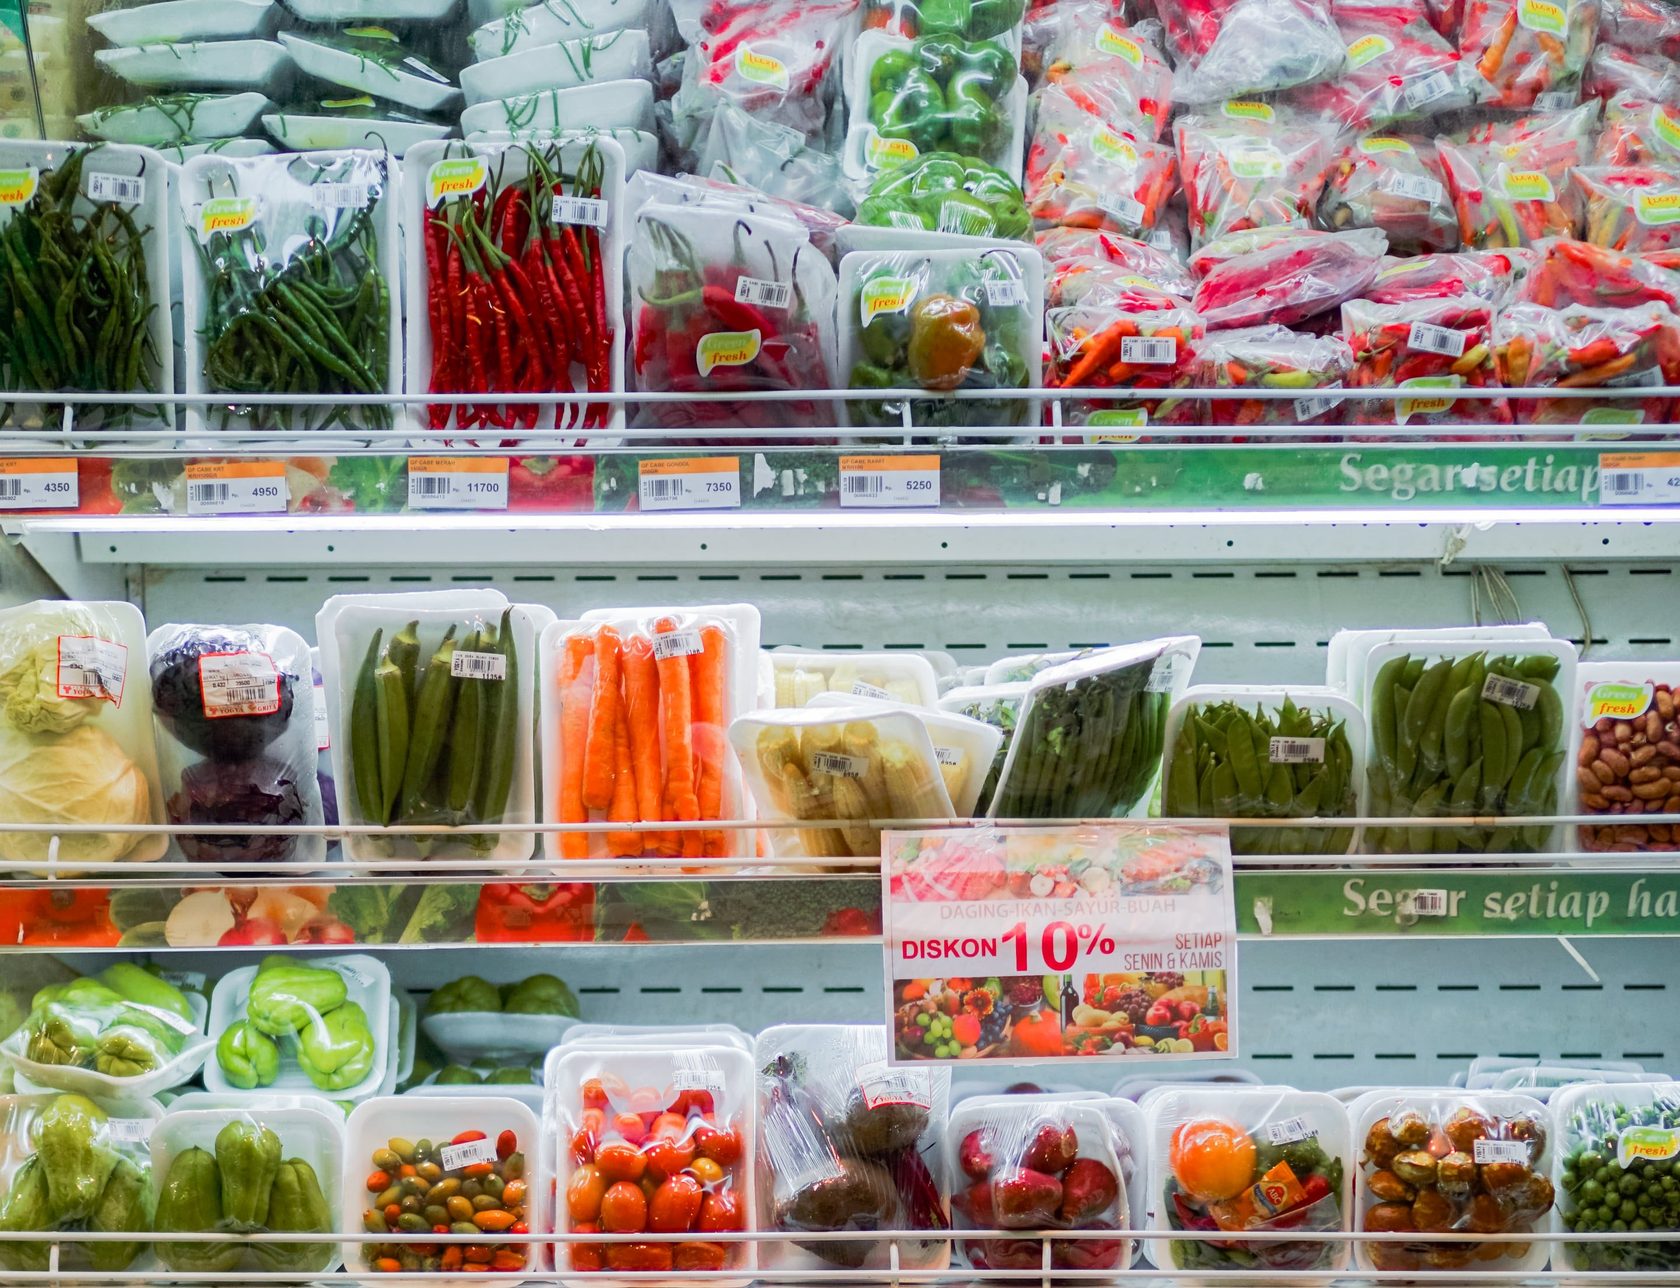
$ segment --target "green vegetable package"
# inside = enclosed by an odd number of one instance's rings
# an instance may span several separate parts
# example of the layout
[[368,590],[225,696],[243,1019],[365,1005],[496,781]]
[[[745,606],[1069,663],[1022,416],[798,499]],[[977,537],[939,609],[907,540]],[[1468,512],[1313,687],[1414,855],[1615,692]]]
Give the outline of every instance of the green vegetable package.
[[37,1083],[72,1090],[106,1089],[112,1094],[149,1094],[191,1079],[210,1044],[185,996],[176,987],[135,964],[124,962],[109,966],[98,975],[44,987],[35,993],[28,1016],[3,1047]]
[[954,712],[986,723],[1001,731],[1002,739],[991,766],[983,782],[976,806],[977,813],[985,814],[993,798],[1014,738],[1020,706],[1029,686],[1023,681],[956,688],[943,695],[939,704],[941,709]]
[[[8,1144],[0,1162],[0,1231],[58,1233],[81,1231],[146,1234],[153,1229],[153,1207],[147,1142],[157,1109],[152,1105],[120,1111],[78,1094],[11,1097],[3,1137]],[[145,1239],[61,1244],[60,1268],[113,1272],[130,1268],[147,1248]],[[13,1271],[41,1272],[49,1268],[50,1246],[47,1242],[0,1241],[0,1266]]]
[[364,956],[309,960],[270,954],[252,973],[236,972],[219,983],[212,1013],[222,1027],[213,1059],[218,1082],[235,1089],[254,1090],[270,1086],[312,1088],[335,1099],[358,1098],[375,1091],[386,1070],[390,1005],[388,975],[380,962]]
[[[1583,1084],[1555,1092],[1552,1103],[1562,1145],[1562,1164],[1558,1177],[1559,1222],[1565,1231],[1596,1234],[1680,1231],[1680,1087],[1666,1081],[1622,1084]],[[1630,1240],[1623,1242],[1568,1243],[1553,1256],[1560,1269],[1593,1272],[1672,1272],[1680,1262],[1680,1249],[1671,1243]]]
[[1019,185],[1008,173],[979,159],[950,152],[928,152],[912,162],[878,172],[857,212],[858,224],[1027,241],[1031,238],[1031,221]]

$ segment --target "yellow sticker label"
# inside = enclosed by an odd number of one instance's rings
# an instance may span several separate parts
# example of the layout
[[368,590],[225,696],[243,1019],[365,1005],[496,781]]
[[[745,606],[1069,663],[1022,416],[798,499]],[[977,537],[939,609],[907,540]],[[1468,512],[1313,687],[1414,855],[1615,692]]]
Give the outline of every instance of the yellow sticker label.
[[1662,193],[1639,193],[1635,201],[1635,214],[1640,223],[1658,226],[1680,221],[1680,192]]
[[38,186],[38,172],[33,166],[19,169],[0,170],[0,206],[9,207],[24,205],[33,198]]
[[1645,713],[1649,709],[1653,696],[1653,686],[1649,681],[1640,684],[1611,682],[1594,684],[1587,690],[1583,727],[1591,728],[1599,719],[1630,720]]
[[1346,47],[1347,60],[1350,69],[1359,69],[1393,50],[1392,42],[1382,35],[1373,33],[1360,38]]
[[1651,121],[1652,127],[1657,136],[1672,150],[1680,151],[1680,120],[1665,107],[1660,104],[1653,107]]
[[744,80],[784,90],[789,88],[789,74],[786,65],[781,61],[769,55],[760,53],[747,44],[737,46],[735,57],[735,71]]
[[475,193],[485,186],[488,176],[488,168],[482,157],[438,161],[431,166],[426,175],[427,206],[437,206],[446,199],[463,197]]
[[1369,136],[1358,141],[1358,149],[1363,153],[1374,156],[1384,154],[1415,154],[1415,150],[1411,144],[1404,139],[1392,136]]
[[1122,58],[1134,67],[1141,67],[1143,62],[1143,51],[1141,45],[1135,40],[1122,34],[1109,24],[1103,23],[1099,29],[1096,41],[1098,51]]
[[213,234],[238,232],[250,227],[257,220],[258,202],[255,197],[221,197],[208,200],[199,207],[198,229],[201,240],[208,240]]
[[917,291],[917,282],[911,278],[893,278],[884,277],[871,279],[860,290],[860,312],[862,325],[867,326],[876,317],[883,314],[898,314],[907,310]]
[[1230,150],[1228,157],[1231,170],[1236,177],[1244,179],[1261,179],[1282,177],[1286,168],[1286,158],[1278,149],[1269,144],[1260,143],[1240,145]]
[[754,360],[759,355],[762,338],[760,330],[756,328],[746,332],[716,332],[702,336],[696,347],[696,359],[699,375],[705,376],[718,366],[742,366]]
[[865,162],[872,168],[880,168],[916,160],[920,154],[916,145],[908,139],[884,138],[871,126],[865,146]]
[[1555,191],[1550,180],[1543,172],[1504,171],[1501,176],[1501,185],[1506,198],[1518,201],[1543,201],[1550,202],[1555,200]]
[[1122,166],[1129,171],[1137,169],[1139,158],[1135,145],[1128,139],[1105,127],[1098,127],[1092,137],[1092,149],[1097,155]]
[[[1397,400],[1396,415],[1398,423],[1404,424],[1414,415],[1441,414],[1451,409],[1457,399],[1450,397],[1424,397]],[[1463,380],[1457,376],[1450,375],[1411,378],[1400,382],[1399,388],[1414,389],[1455,389],[1461,386]]]
[[1517,13],[1519,24],[1526,29],[1562,38],[1566,34],[1567,18],[1564,6],[1551,0],[1518,0]]
[[1275,113],[1269,105],[1259,102],[1244,100],[1228,100],[1222,106],[1222,112],[1227,118],[1265,122],[1272,122],[1275,118]]

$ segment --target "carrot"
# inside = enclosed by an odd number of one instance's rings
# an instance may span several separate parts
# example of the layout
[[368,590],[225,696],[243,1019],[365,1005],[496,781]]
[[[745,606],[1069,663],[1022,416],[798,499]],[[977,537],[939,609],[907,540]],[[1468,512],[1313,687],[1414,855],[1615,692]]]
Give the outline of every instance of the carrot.
[[[608,810],[608,819],[612,822],[635,822],[637,809],[637,787],[633,768],[628,717],[620,704],[613,735],[615,771],[611,801]],[[607,833],[608,853],[614,857],[641,857],[643,850],[642,835],[635,831]]]
[[615,742],[622,701],[620,682],[620,637],[612,626],[603,626],[596,633],[594,641],[595,681],[584,760],[582,798],[585,805],[592,809],[603,810],[609,807],[614,796]]
[[1138,334],[1136,324],[1127,319],[1115,322],[1082,347],[1082,352],[1061,383],[1066,387],[1076,388],[1085,385],[1091,376],[1106,367],[1122,349],[1124,338]]
[[[585,676],[587,664],[593,653],[593,644],[586,635],[566,637],[559,678],[561,704],[559,810],[561,823],[589,822],[588,810],[583,801],[584,767],[589,726],[591,682]],[[588,855],[588,835],[568,832],[560,837],[561,857],[568,859],[586,859]]]
[[1600,385],[1625,373],[1635,364],[1638,354],[1629,353],[1577,372],[1558,381],[1558,387],[1588,387]]
[[[718,819],[722,811],[726,732],[725,694],[726,690],[727,640],[723,629],[715,624],[701,627],[702,652],[689,656],[694,709],[694,760],[698,813],[700,819]],[[726,848],[724,832],[708,831],[702,834],[702,850],[707,857],[722,857]]]
[[[665,772],[663,802],[666,814],[678,821],[697,821],[699,814],[693,772],[693,715],[689,666],[686,656],[679,653],[663,656],[655,651],[660,688],[661,722],[664,733]],[[700,857],[700,834],[686,831],[681,834],[683,857]],[[673,618],[662,618],[654,623],[653,632],[656,644],[659,637],[675,633],[678,628]]]
[[1495,37],[1477,64],[1477,69],[1486,80],[1493,81],[1501,66],[1516,31],[1518,18],[1516,7],[1514,6],[1502,22]]
[[[644,635],[634,634],[625,641],[622,654],[626,720],[639,819],[644,822],[656,822],[664,819],[660,746],[659,703],[659,678],[650,640]],[[674,855],[680,848],[673,833],[659,833],[648,837],[647,846],[662,855]]]

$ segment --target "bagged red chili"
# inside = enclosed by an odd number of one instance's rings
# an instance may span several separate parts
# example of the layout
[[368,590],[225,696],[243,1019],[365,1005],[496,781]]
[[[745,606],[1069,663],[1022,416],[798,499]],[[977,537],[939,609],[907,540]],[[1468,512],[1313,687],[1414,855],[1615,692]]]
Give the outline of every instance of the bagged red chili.
[[1346,60],[1345,48],[1323,0],[1176,0],[1163,6],[1161,13],[1178,61],[1173,94],[1180,103],[1209,104],[1246,95],[1261,94],[1327,79],[1341,72]]
[[1648,163],[1663,165],[1680,165],[1680,83],[1675,83],[1668,98],[1652,99],[1627,91],[1616,95],[1605,104],[1603,125],[1597,137],[1593,158],[1594,164],[1629,165]]
[[1656,166],[1587,166],[1571,170],[1569,197],[1574,204],[1583,240],[1599,246],[1642,254],[1676,249],[1680,242],[1680,171]]
[[1335,126],[1253,100],[1223,102],[1218,108],[1180,118],[1175,127],[1181,178],[1188,205],[1191,245],[1193,250],[1228,232],[1258,227],[1305,225],[1313,218],[1338,149]]
[[1484,106],[1507,109],[1527,109],[1543,101],[1542,96],[1565,95],[1565,105],[1576,99],[1599,30],[1599,0],[1468,0],[1459,36],[1459,51],[1480,77],[1476,95]]
[[1036,129],[1026,159],[1024,188],[1029,211],[1038,225],[1070,225],[1121,233],[1133,237],[1147,237],[1157,227],[1178,187],[1176,153],[1127,128],[1127,120],[1117,111],[1092,113],[1089,96],[1071,78],[1048,85],[1039,95]]
[[1470,295],[1448,299],[1419,300],[1398,304],[1376,304],[1366,300],[1349,301],[1342,307],[1343,337],[1350,345],[1354,366],[1348,383],[1351,389],[1401,389],[1415,391],[1411,396],[1390,400],[1350,399],[1345,416],[1349,424],[1382,425],[1481,423],[1510,423],[1511,413],[1502,399],[1460,399],[1451,392],[1458,389],[1496,387],[1499,383],[1492,359],[1491,332],[1494,310],[1490,302]]
[[1570,167],[1586,163],[1600,106],[1594,102],[1566,112],[1536,114],[1513,121],[1484,121],[1458,136],[1438,138],[1437,147],[1465,246],[1474,248],[1526,246],[1547,237],[1575,235],[1575,221],[1561,199]]
[[1063,17],[1044,54],[1046,81],[1064,84],[1092,113],[1158,140],[1165,131],[1171,107],[1172,70],[1145,30],[1128,26],[1100,0],[1096,3],[1057,6]]
[[1522,249],[1511,251],[1489,251],[1433,254],[1386,261],[1363,299],[1377,304],[1401,304],[1416,300],[1435,300],[1472,295],[1494,304],[1504,297],[1513,284],[1521,278],[1538,258],[1532,250]]
[[1352,368],[1352,355],[1347,343],[1338,337],[1302,335],[1282,325],[1270,324],[1208,333],[1197,349],[1201,382],[1211,388],[1233,388],[1299,392],[1296,398],[1208,399],[1209,413],[1214,424],[1237,427],[1256,425],[1339,424],[1341,400],[1333,395],[1316,395],[1307,391],[1342,388]]
[[1604,425],[1656,425],[1670,420],[1671,399],[1662,395],[1641,395],[1638,390],[1680,383],[1680,319],[1665,305],[1652,303],[1632,308],[1601,309],[1574,305],[1559,310],[1531,304],[1515,304],[1501,311],[1493,332],[1500,377],[1507,386],[1612,389],[1627,391],[1626,397],[1515,399],[1514,411],[1523,423]]
[[1584,97],[1609,100],[1625,91],[1644,97],[1672,101],[1676,88],[1677,69],[1673,59],[1653,49],[1631,50],[1601,43],[1594,51],[1584,82]]
[[[1050,228],[1037,233],[1036,241],[1053,277],[1063,261],[1078,261],[1082,272],[1111,267],[1117,277],[1142,278],[1161,291],[1186,296],[1192,292],[1194,283],[1185,266],[1176,258],[1143,241],[1110,233],[1070,228]],[[1048,285],[1046,299],[1055,301]]]
[[1680,307],[1680,277],[1647,258],[1568,238],[1557,238],[1540,243],[1533,266],[1512,292],[1512,300],[1555,308],[1579,305],[1600,308],[1632,308],[1655,302],[1674,310]]
[[[723,217],[712,208],[652,203],[638,211],[629,262],[633,343],[632,366],[639,391],[694,393],[818,390],[832,386],[836,281],[833,268],[810,242],[801,224],[768,213]],[[771,402],[687,401],[642,404],[636,423],[679,428],[740,425],[763,427],[832,423],[829,406],[809,399]]]
[[[1344,233],[1292,229],[1232,234],[1197,253],[1219,259],[1199,280],[1192,303],[1207,330],[1253,326],[1264,321],[1286,326],[1322,314],[1361,294],[1376,277],[1387,240],[1379,229],[1365,229]],[[1246,248],[1228,257],[1219,253],[1228,240]],[[1197,256],[1191,257],[1192,274],[1199,271]]]
[[1598,39],[1601,45],[1609,45],[1639,53],[1661,53],[1672,58],[1680,53],[1680,12],[1664,0],[1602,0]]
[[1473,104],[1473,86],[1456,49],[1431,26],[1421,8],[1398,0],[1381,4],[1374,0],[1337,0],[1333,7],[1334,20],[1347,50],[1346,67],[1335,78],[1291,91],[1288,99],[1297,106],[1329,116],[1347,128],[1365,129],[1467,108]]
[[1364,228],[1381,229],[1395,253],[1425,253],[1452,250],[1459,245],[1458,221],[1448,197],[1435,146],[1425,139],[1388,134],[1363,135],[1346,148],[1332,171],[1320,209],[1319,224],[1336,231]]

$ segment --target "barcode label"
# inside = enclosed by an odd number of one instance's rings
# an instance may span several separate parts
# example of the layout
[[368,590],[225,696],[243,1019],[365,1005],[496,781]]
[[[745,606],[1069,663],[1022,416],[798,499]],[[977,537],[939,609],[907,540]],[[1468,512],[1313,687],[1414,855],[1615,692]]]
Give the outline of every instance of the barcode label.
[[1022,283],[1013,279],[987,279],[984,284],[988,306],[1000,308],[1018,306],[1025,303],[1026,297]]
[[936,759],[939,764],[955,768],[963,765],[964,759],[963,753],[956,747],[935,745],[934,750]]
[[1420,889],[1411,892],[1409,906],[1411,914],[1418,917],[1448,916],[1449,908],[1448,892],[1443,889]]
[[284,463],[277,461],[244,461],[211,463],[196,462],[186,465],[188,513],[192,515],[283,513],[287,508],[287,493]]
[[34,510],[57,509],[76,509],[79,504],[79,492],[77,462],[71,458],[0,458],[0,509]]
[[313,204],[320,209],[359,209],[367,205],[370,197],[370,185],[364,182],[320,182],[311,188]]
[[[1309,421],[1326,414],[1345,402],[1345,398],[1337,396],[1319,398],[1307,396],[1293,400],[1294,417],[1299,421]],[[1326,390],[1342,388],[1341,382],[1337,381],[1323,387]]]
[[940,468],[938,455],[920,456],[843,456],[840,460],[840,499],[842,507],[859,506],[890,508],[936,506],[940,504]]
[[413,509],[451,509],[506,510],[508,501],[508,458],[483,457],[409,457],[408,504]]
[[276,714],[281,709],[280,675],[271,658],[264,654],[244,652],[205,653],[199,657],[199,674],[202,702],[205,714],[209,719]]
[[887,689],[859,680],[854,683],[851,690],[853,695],[869,697],[880,700],[891,700],[891,695]]
[[878,496],[885,490],[885,478],[880,475],[851,474],[843,478],[843,492],[848,495],[863,496]]
[[323,684],[318,682],[312,685],[313,703],[314,727],[318,752],[330,750],[330,723]]
[[159,973],[159,978],[183,991],[194,992],[202,992],[207,977],[204,972],[165,970]]
[[1473,1141],[1473,1160],[1478,1165],[1497,1163],[1528,1163],[1531,1153],[1531,1144],[1525,1141],[1491,1139],[1483,1137]]
[[1174,242],[1171,231],[1166,228],[1159,228],[1148,238],[1148,244],[1155,249],[1170,253],[1175,250]]
[[1294,738],[1273,736],[1269,741],[1268,758],[1271,764],[1299,764],[1324,763],[1326,756],[1326,740],[1322,738]]
[[1601,475],[1601,492],[1621,496],[1637,496],[1642,492],[1644,485],[1644,477],[1639,471],[1617,471]]
[[504,680],[506,676],[506,659],[502,654],[472,651],[457,649],[451,656],[451,677],[478,680]]
[[655,634],[652,642],[653,652],[656,659],[667,659],[701,654],[704,650],[700,630],[690,628]]
[[125,685],[128,650],[125,645],[93,636],[59,635],[57,642],[58,659],[56,681],[57,696],[66,699],[95,698],[109,701],[120,707]]
[[1663,384],[1663,376],[1657,367],[1647,367],[1604,381],[1604,387],[1623,388],[1655,387]]
[[743,276],[736,280],[735,299],[739,303],[780,310],[787,310],[792,304],[792,284]]
[[494,1163],[497,1159],[495,1140],[486,1138],[462,1143],[443,1145],[440,1151],[441,1166],[446,1172],[459,1170],[475,1164]]
[[1451,78],[1443,70],[1437,70],[1409,81],[1402,91],[1402,99],[1407,109],[1414,110],[1451,94],[1454,88]]
[[1579,97],[1574,93],[1567,91],[1548,91],[1537,95],[1535,101],[1536,110],[1545,111],[1567,110],[1575,106]]
[[1378,180],[1378,188],[1395,196],[1433,204],[1441,201],[1445,195],[1442,185],[1427,176],[1406,174],[1386,169]]
[[1121,357],[1123,363],[1141,365],[1169,365],[1177,359],[1177,340],[1173,337],[1134,337],[1122,338]]
[[671,1082],[672,1092],[695,1091],[721,1096],[725,1089],[725,1080],[723,1072],[715,1063],[702,1057],[678,1054]]
[[1481,695],[1485,700],[1522,709],[1533,709],[1537,703],[1541,686],[1502,676],[1489,674],[1485,679]]
[[1464,332],[1426,323],[1416,322],[1411,325],[1407,343],[1411,349],[1454,357],[1461,357],[1465,350],[1468,335]]
[[89,200],[96,203],[114,203],[129,206],[140,205],[144,198],[145,182],[142,177],[103,173],[95,173],[87,176],[86,193]]
[[1145,692],[1171,692],[1177,668],[1177,657],[1162,657],[1157,659],[1152,668],[1145,686]]
[[643,511],[666,510],[739,508],[742,502],[739,481],[739,457],[718,457],[644,461],[639,464],[638,485],[639,506]]
[[1103,199],[1100,207],[1127,228],[1137,228],[1141,226],[1146,214],[1146,208],[1142,203],[1133,198],[1122,195]]
[[599,228],[605,228],[608,223],[608,204],[604,199],[569,196],[558,196],[554,199],[551,218],[553,223]]
[[824,773],[852,779],[861,778],[867,769],[867,760],[862,757],[856,757],[836,752],[812,752],[808,760],[808,766],[811,772]]
[[1680,503],[1680,452],[1658,453],[1635,453],[1603,454],[1599,457],[1600,479],[1599,500],[1601,504],[1622,504],[1630,502],[1658,505]]
[[108,1140],[113,1144],[145,1144],[149,1142],[154,1125],[151,1119],[109,1118],[107,1122]]
[[867,1108],[872,1110],[882,1105],[905,1105],[928,1109],[932,1103],[932,1085],[930,1071],[922,1069],[889,1067],[885,1061],[877,1061],[858,1067],[857,1081]]
[[1309,1128],[1304,1118],[1299,1115],[1287,1119],[1265,1124],[1261,1132],[1269,1144],[1276,1146],[1293,1143],[1316,1137],[1317,1133]]

